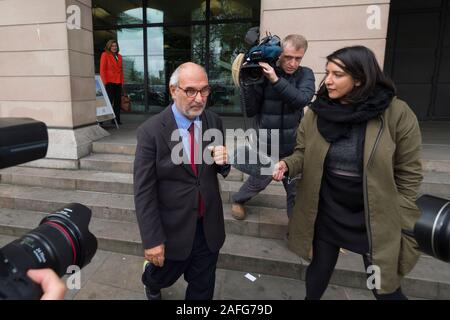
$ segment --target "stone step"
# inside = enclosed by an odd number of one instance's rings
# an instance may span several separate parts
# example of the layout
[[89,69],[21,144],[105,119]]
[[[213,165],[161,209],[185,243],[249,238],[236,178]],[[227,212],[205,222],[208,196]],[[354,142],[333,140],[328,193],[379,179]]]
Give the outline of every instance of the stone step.
[[[142,256],[129,255],[108,251],[98,250],[92,261],[81,271],[81,290],[67,290],[64,300],[129,300],[143,300],[145,297],[140,276],[142,268]],[[251,281],[245,278],[246,272],[218,268],[216,272],[216,280],[214,300],[302,300],[305,296],[305,285],[304,281],[288,278],[255,273],[256,281]],[[373,294],[366,289],[351,288],[333,285],[329,285],[322,298],[324,300],[374,300]],[[163,300],[184,300],[187,284],[182,276],[175,284],[162,290]],[[12,236],[0,235],[0,248],[16,239]],[[415,300],[420,298],[409,296],[409,298]]]
[[[264,239],[233,235],[229,235],[225,244],[221,251],[220,264],[221,268],[260,273],[267,273],[270,269],[270,274],[280,276],[304,280],[308,263],[294,254],[286,248],[286,243],[281,240]],[[433,299],[450,299],[450,270],[448,264],[423,254],[412,272],[403,280],[402,289],[407,295]],[[339,259],[332,277],[330,283],[347,287],[366,288],[366,275],[364,271],[362,258],[357,254],[350,252],[340,253]]]
[[[100,219],[93,217],[90,222],[89,229],[96,237],[98,241],[98,249],[136,255],[142,255],[142,249],[141,240],[137,223],[119,221],[115,221]],[[0,208],[0,234],[15,237],[19,237],[36,228],[47,213],[25,210],[19,210]]]
[[439,172],[450,173],[450,145],[422,144],[422,152],[423,164],[424,170],[429,171],[435,171]]
[[282,209],[264,207],[246,206],[246,211],[247,215],[245,220],[237,220],[232,217],[231,212],[231,204],[225,203],[223,204],[224,212],[225,226],[227,234],[232,234],[275,239],[285,239],[286,237],[288,220],[286,210]]
[[[424,179],[419,190],[420,194],[430,194],[446,198],[450,198],[450,173],[438,172],[426,172],[424,175]],[[286,194],[282,185],[280,184],[271,183],[268,187],[249,201],[248,200],[248,205],[286,209]],[[242,184],[240,181],[225,181],[221,182],[222,190],[222,201],[232,203],[232,195],[238,191]]]
[[[135,222],[132,180],[131,174],[85,171],[22,168],[9,168],[1,171],[1,182],[15,185],[0,185],[0,199],[3,207],[22,209],[39,210],[46,212],[51,212],[70,202],[77,202],[85,204],[92,210],[95,217],[123,221]],[[285,210],[285,193],[282,185],[272,185],[248,202],[247,209],[248,215],[245,221],[237,221],[231,217],[230,198],[241,186],[241,182],[221,180],[226,225],[229,232],[242,235],[257,236],[268,238],[283,239],[285,232],[287,221]],[[450,174],[429,172],[426,176],[420,192],[450,198]],[[30,184],[42,188],[27,188]]]
[[[286,207],[286,193],[282,184],[278,182],[277,183],[273,182],[266,189],[262,191],[247,202],[248,205],[257,206],[285,209]],[[243,181],[229,181],[225,180],[221,182],[222,201],[226,203],[232,203],[232,195],[239,191],[239,190],[242,185]]]
[[[133,195],[133,179],[132,174],[128,173],[110,172],[90,170],[71,170],[14,167],[0,170],[0,183],[6,184],[43,187],[55,189],[76,190]],[[284,209],[286,206],[285,192],[281,183],[277,182],[272,182],[267,188],[248,202],[249,205],[254,206],[278,208]],[[450,198],[450,173],[436,172],[426,172],[424,178],[420,191],[422,193],[431,194],[447,198]],[[231,196],[238,191],[242,184],[242,173],[235,169],[232,169],[228,177],[224,180],[219,176],[222,189],[222,198],[225,203],[229,203],[232,201]]]
[[0,184],[0,208],[5,208],[21,210],[30,210],[44,212],[52,212],[71,202],[80,203],[88,207],[92,211],[93,217],[104,219],[132,222],[136,221],[134,206],[134,200],[132,195],[111,193],[105,193],[74,190],[65,190],[14,185]]
[[79,160],[80,162],[80,169],[89,170],[105,171],[109,172],[132,173],[133,171],[134,155],[116,154],[94,153]]
[[[287,249],[285,241],[227,234],[227,239],[220,253],[218,268],[285,277],[304,281],[307,263]],[[427,256],[422,256],[415,268],[403,282],[402,287],[405,294],[411,296],[432,299],[450,299],[450,269],[447,264]],[[93,218],[89,229],[98,237],[99,249],[133,255],[142,256],[142,248],[136,224],[102,220]],[[366,277],[363,267],[362,258],[356,254],[347,252],[341,253],[334,273],[330,282],[332,284],[356,288],[366,288]],[[34,212],[0,209],[0,233],[10,236],[20,236],[37,226],[39,222],[45,215]]]
[[[422,155],[425,169],[435,171],[450,172],[450,146],[443,144],[430,144],[424,143],[422,146]],[[121,138],[119,142],[113,137],[107,137],[93,143],[93,152],[95,153],[128,155],[135,156],[136,144],[135,132],[121,133],[126,136]]]
[[[80,169],[104,171],[111,172],[132,173],[133,169],[134,155],[113,153],[94,153],[81,159],[80,160]],[[450,154],[445,156],[440,154],[435,157],[435,159],[423,158],[422,162],[425,175],[429,172],[441,172],[450,174]],[[243,173],[233,168],[230,175],[234,177],[233,180],[240,181],[248,175],[241,174]],[[122,145],[118,145],[117,148],[126,148]]]
[[1,248],[8,244],[18,238],[16,237],[18,236],[11,236],[5,235],[1,235],[0,238],[0,248]]
[[[80,170],[91,170],[103,172],[133,173],[134,155],[118,154],[94,153],[81,159],[80,160]],[[232,168],[228,176],[227,175],[227,180],[239,181],[243,181],[243,173],[233,168]]]
[[424,175],[424,179],[421,185],[420,192],[423,194],[430,194],[450,199],[450,173],[440,172],[428,172]]
[[[99,162],[105,161],[108,162],[113,162],[118,161],[122,163],[126,163],[133,162],[136,148],[136,142],[124,142],[118,143],[113,141],[110,136],[101,141],[93,142],[93,151],[94,153],[83,159],[87,161],[81,161],[82,163],[86,162],[96,162],[95,167],[101,168]],[[425,171],[434,171],[450,173],[450,146],[446,145],[436,145],[424,144],[422,147],[423,166]],[[114,166],[105,163],[101,165],[107,169],[103,171],[113,171],[120,170],[117,172],[132,172],[132,166]],[[93,164],[89,163],[85,168],[90,169]],[[113,157],[115,156],[126,156],[124,157]]]
[[120,144],[112,142],[108,142],[101,140],[103,141],[98,141],[94,142],[93,143],[92,148],[93,146],[93,153],[113,154],[130,155],[134,156],[135,155],[136,147],[136,143],[128,143],[130,144],[122,143]]
[[[69,203],[74,202],[80,203],[91,209],[93,217],[100,219],[136,223],[136,220],[133,195],[94,192],[71,190],[66,190],[14,185],[0,184],[0,208],[37,211],[49,213],[58,209]],[[262,207],[247,206],[247,218],[243,221],[232,219],[231,212],[231,204],[224,203],[224,209],[225,223],[227,232],[236,234],[269,238],[280,239],[284,239],[287,229],[287,216],[285,210],[281,209]]]
[[0,183],[8,184],[43,187],[55,189],[77,190],[112,193],[127,194],[133,194],[133,178],[132,174],[128,173],[111,172],[88,170],[69,170],[14,167],[0,170]]
[[[435,172],[450,173],[450,160],[434,160],[423,159],[422,162],[423,166],[423,170],[426,172]],[[450,154],[448,157],[450,158]]]
[[[101,249],[131,254],[133,250],[140,250],[139,246],[131,246],[128,242],[140,243],[139,229],[137,223],[131,222],[101,219],[93,217],[90,224],[90,230],[102,243]],[[284,239],[287,229],[287,217],[279,212],[259,216],[251,207],[249,214],[249,218],[245,221],[238,221],[231,218],[230,211],[226,211],[226,230],[228,234],[235,234],[259,237],[272,238]],[[15,236],[20,236],[29,231],[37,227],[39,223],[48,213],[28,210],[23,210],[0,208],[0,234]],[[116,241],[122,239],[127,239],[126,243]],[[138,254],[143,251],[134,251]]]
[[[9,184],[34,186],[47,187],[57,189],[64,189],[113,193],[128,194],[133,194],[133,177],[131,173],[110,172],[91,170],[71,170],[53,169],[22,167],[13,167],[0,170],[0,183]],[[225,180],[230,181],[242,181],[242,173],[233,168]],[[218,176],[220,180],[224,180],[219,174]]]

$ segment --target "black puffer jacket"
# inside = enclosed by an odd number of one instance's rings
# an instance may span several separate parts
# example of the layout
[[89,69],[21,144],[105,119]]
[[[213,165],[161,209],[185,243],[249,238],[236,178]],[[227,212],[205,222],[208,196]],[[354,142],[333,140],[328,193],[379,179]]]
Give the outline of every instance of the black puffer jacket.
[[[296,141],[296,134],[299,123],[303,113],[303,109],[311,100],[315,91],[315,80],[314,75],[311,69],[306,67],[301,67],[292,75],[286,74],[282,69],[277,67],[275,70],[279,78],[278,82],[271,84],[266,78],[262,84],[246,86],[242,86],[242,90],[244,95],[246,111],[248,117],[255,117],[255,125],[256,129],[279,129],[280,139],[279,157],[285,157],[292,154]],[[267,150],[270,151],[271,137],[270,130],[268,131],[268,145]]]

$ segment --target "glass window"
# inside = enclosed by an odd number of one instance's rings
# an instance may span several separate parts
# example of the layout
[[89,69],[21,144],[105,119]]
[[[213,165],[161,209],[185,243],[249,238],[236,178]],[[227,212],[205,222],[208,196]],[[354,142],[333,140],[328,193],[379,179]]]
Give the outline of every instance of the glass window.
[[411,0],[407,1],[401,0],[394,0],[390,3],[392,11],[393,10],[400,10],[405,9],[409,10],[414,9],[438,8],[440,8],[442,0],[426,0],[428,1],[420,0]]
[[205,20],[205,5],[206,1],[202,0],[187,0],[183,1],[173,0],[148,0],[147,9],[147,23],[174,23],[197,21],[201,21]]
[[[108,39],[116,39],[119,44],[124,63],[125,89],[132,99],[132,110],[136,112],[158,112],[170,102],[170,95],[168,90],[170,75],[182,62],[193,61],[207,68],[210,82],[213,90],[208,100],[210,107],[221,113],[240,113],[239,95],[231,80],[231,66],[237,54],[247,50],[244,38],[247,31],[253,25],[257,25],[260,18],[260,0],[135,0],[92,0],[92,9],[94,25],[94,41],[96,73],[99,73],[99,58]],[[144,56],[144,45],[148,45]],[[144,31],[146,31],[146,38],[144,42]]]
[[142,0],[123,0],[119,1],[103,0],[94,0],[92,5],[93,21],[94,26],[105,26],[112,27],[117,25],[138,24],[143,24],[143,17]]
[[446,25],[443,38],[443,48],[441,60],[441,64],[439,70],[439,82],[443,82],[450,83],[450,73],[447,71],[450,70],[450,8],[447,10]]
[[252,27],[252,23],[229,23],[223,24],[211,25],[210,32],[210,52],[209,75],[209,79],[212,90],[209,103],[212,108],[217,112],[222,113],[240,113],[239,92],[232,82],[231,71],[231,66],[235,58],[238,54],[247,50],[244,40],[245,35],[248,29]]
[[260,0],[210,0],[210,14],[212,19],[245,19],[243,18],[259,20],[260,12]]
[[[447,11],[446,24],[446,26],[444,34],[444,46],[450,46],[450,6],[449,8]],[[449,5],[450,5],[450,1],[449,0]]]
[[150,23],[163,23],[164,21],[164,11],[159,10],[154,8],[147,8],[147,22]]
[[170,76],[175,69],[181,64],[187,61],[192,61],[204,65],[205,47],[205,26],[198,25],[189,27],[151,27],[147,29],[148,55],[148,100],[150,112],[158,112],[169,103],[169,91],[168,91]]
[[124,82],[124,88],[126,92],[130,97],[132,102],[132,111],[139,112],[145,112],[144,78],[145,74],[144,69],[143,31],[142,27],[133,29],[122,29],[117,32],[117,38],[120,48],[120,52],[123,58]]
[[101,54],[104,50],[104,46],[108,40],[113,39],[117,40],[123,60],[124,82],[124,88],[126,92],[130,96],[132,103],[132,111],[137,112],[145,112],[144,77],[143,36],[143,28],[137,28],[133,29],[129,28],[128,29],[112,30],[100,30],[94,31],[95,66],[96,73],[99,74],[99,62]]

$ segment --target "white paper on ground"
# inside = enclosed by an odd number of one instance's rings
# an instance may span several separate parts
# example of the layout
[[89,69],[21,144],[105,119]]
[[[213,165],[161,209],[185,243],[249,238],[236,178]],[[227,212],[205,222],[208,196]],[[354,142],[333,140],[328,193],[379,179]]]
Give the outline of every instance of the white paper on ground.
[[249,273],[248,272],[245,276],[246,278],[253,282],[256,281],[257,278],[252,275]]

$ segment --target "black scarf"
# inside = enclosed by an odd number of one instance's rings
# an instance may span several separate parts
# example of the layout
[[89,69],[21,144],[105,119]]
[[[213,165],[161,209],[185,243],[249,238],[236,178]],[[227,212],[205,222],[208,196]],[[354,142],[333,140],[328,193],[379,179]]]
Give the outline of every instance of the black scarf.
[[357,124],[365,122],[378,116],[388,107],[394,96],[394,92],[390,89],[385,87],[377,86],[372,94],[363,102],[356,104],[341,104],[339,101],[330,99],[327,94],[320,96],[312,103],[310,107],[318,116],[317,124],[319,132],[327,141],[331,143],[342,137],[347,137],[353,124]]

